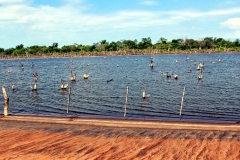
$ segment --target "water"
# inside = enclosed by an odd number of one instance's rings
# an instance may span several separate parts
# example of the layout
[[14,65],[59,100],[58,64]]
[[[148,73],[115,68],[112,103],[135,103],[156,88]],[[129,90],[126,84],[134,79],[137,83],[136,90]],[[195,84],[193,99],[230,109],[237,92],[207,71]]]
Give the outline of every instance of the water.
[[[186,55],[153,55],[155,66],[152,70],[149,66],[150,56],[133,56],[93,57],[71,58],[28,59],[14,60],[0,60],[0,86],[5,85],[10,101],[9,114],[25,114],[42,115],[65,116],[114,118],[123,118],[126,98],[126,87],[129,87],[127,111],[125,118],[132,119],[182,120],[195,121],[236,122],[240,120],[240,62],[240,54],[196,54],[188,56],[190,60],[186,60]],[[68,113],[67,114],[68,94],[68,90],[60,90],[60,79],[68,83],[71,88],[71,100]],[[197,77],[199,72],[194,64],[195,59],[198,65],[201,62],[205,62],[203,73],[203,78],[200,82]],[[33,74],[36,70],[38,74],[38,90],[33,92],[29,86],[33,86]],[[167,79],[161,72],[178,73],[179,80],[174,80],[173,76]],[[186,89],[182,112],[182,116],[179,116],[180,105],[182,100],[182,93],[185,85]],[[77,75],[76,83],[70,81],[70,72],[68,66],[72,66],[73,74]],[[142,87],[145,82],[145,92],[151,96],[143,100],[141,96]],[[91,73],[88,80],[83,79],[84,73]],[[10,89],[13,83],[16,88],[14,92]],[[25,68],[22,71],[20,63],[23,63]],[[0,96],[0,101],[3,105],[3,96]],[[218,63],[218,58],[222,58],[222,63]],[[32,63],[36,64],[34,68],[30,67]],[[189,71],[191,65],[193,69],[192,72]],[[210,63],[211,60],[217,63],[214,64]],[[3,114],[3,107],[0,111]],[[176,59],[179,61],[176,65]],[[107,83],[111,78],[113,80]]]

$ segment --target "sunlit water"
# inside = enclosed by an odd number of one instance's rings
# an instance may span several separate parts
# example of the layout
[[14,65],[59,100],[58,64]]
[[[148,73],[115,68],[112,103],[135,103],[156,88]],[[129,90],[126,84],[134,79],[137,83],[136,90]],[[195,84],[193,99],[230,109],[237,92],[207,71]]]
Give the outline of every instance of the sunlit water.
[[[155,65],[152,70],[149,66],[150,56],[131,56],[95,57],[69,58],[31,59],[11,60],[0,60],[0,84],[5,86],[10,100],[9,109],[9,114],[25,114],[42,115],[65,116],[114,118],[124,118],[124,109],[126,101],[126,88],[129,87],[126,118],[133,119],[183,120],[194,121],[215,121],[236,122],[240,120],[240,62],[240,54],[196,54],[187,56],[190,58],[186,61],[186,55],[153,55]],[[60,90],[60,79],[68,83],[71,88],[70,104],[68,113],[67,114],[68,96],[68,90]],[[197,76],[199,72],[196,66],[201,62],[205,62],[203,73],[203,78],[200,82]],[[33,85],[33,73],[36,71],[39,77],[38,82],[37,91],[32,91],[30,87]],[[69,66],[73,68],[73,73],[77,75],[77,82],[70,82],[70,76]],[[168,72],[172,74],[177,73],[180,79],[175,80],[173,76],[170,79],[165,77],[162,73]],[[186,88],[182,110],[182,116],[179,115],[184,85]],[[142,100],[142,87],[145,82],[145,91],[150,96]],[[90,73],[89,79],[83,80],[83,74]],[[3,113],[3,96],[0,96],[0,102],[2,102],[2,107],[0,113]],[[15,91],[10,90],[13,83],[15,86]],[[20,63],[24,63],[24,70],[21,69]],[[222,58],[222,63],[218,63],[218,58]],[[30,67],[32,63],[36,64],[34,68]],[[192,72],[190,72],[190,66],[192,66]],[[196,59],[197,65],[193,64]],[[209,63],[214,60],[215,64]],[[107,83],[111,78],[113,80]]]

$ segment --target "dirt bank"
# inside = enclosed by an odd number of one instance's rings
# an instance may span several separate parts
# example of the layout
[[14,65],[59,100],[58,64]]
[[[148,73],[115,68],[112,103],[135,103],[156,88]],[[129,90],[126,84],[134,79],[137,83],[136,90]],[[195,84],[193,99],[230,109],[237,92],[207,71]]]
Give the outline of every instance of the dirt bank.
[[[188,129],[174,129],[166,127],[159,128],[151,127],[146,128],[126,126],[107,126],[97,124],[93,125],[85,123],[77,123],[73,124],[61,123],[54,123],[49,118],[49,122],[17,121],[4,118],[0,118],[0,137],[1,141],[0,146],[0,159],[16,159],[20,160],[51,159],[94,159],[98,160],[109,159],[164,159],[168,160],[175,159],[229,159],[240,159],[240,130],[230,131],[228,129],[219,131],[213,126],[219,124],[212,124],[213,130],[209,129],[205,130],[199,129],[191,129],[190,125]],[[238,124],[234,126],[238,129]],[[141,125],[140,121],[137,125]]]

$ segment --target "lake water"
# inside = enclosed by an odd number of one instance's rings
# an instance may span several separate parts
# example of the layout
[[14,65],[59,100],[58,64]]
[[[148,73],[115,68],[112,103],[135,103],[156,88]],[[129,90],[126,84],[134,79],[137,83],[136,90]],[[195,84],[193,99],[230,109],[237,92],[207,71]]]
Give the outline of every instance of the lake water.
[[[149,68],[150,56],[129,56],[93,57],[34,59],[8,60],[0,60],[0,84],[5,86],[10,100],[9,107],[9,113],[17,115],[22,114],[64,116],[89,117],[114,118],[124,118],[124,110],[126,98],[126,88],[129,86],[127,110],[125,119],[144,119],[202,121],[229,122],[236,122],[240,120],[240,61],[240,54],[198,54],[188,55],[189,59],[187,60],[186,55],[180,54],[175,55],[152,55],[155,65],[153,68]],[[68,90],[64,90],[60,89],[60,79],[69,84],[71,88],[71,100],[68,113],[67,114],[68,96]],[[33,85],[33,74],[36,70],[38,74],[38,87],[37,91],[32,91],[30,87]],[[203,73],[203,79],[199,81],[197,67],[200,62],[205,62]],[[176,81],[173,76],[167,79],[161,72],[177,73],[179,78]],[[77,75],[76,82],[70,82],[70,72],[68,66],[72,66],[73,74]],[[180,107],[184,85],[186,88],[182,110],[182,116],[179,115]],[[145,99],[142,98],[142,87],[145,82],[145,92],[150,96]],[[89,79],[83,80],[83,74],[90,73]],[[3,96],[0,96],[0,101],[2,105],[1,114],[3,113]],[[15,86],[15,91],[10,90],[13,83]],[[20,63],[24,64],[24,70],[21,69]],[[218,63],[218,58],[222,58],[222,63]],[[192,72],[190,72],[190,66],[192,66]],[[197,65],[193,64],[196,59]],[[214,60],[215,64],[209,63]],[[30,67],[32,63],[36,66]]]

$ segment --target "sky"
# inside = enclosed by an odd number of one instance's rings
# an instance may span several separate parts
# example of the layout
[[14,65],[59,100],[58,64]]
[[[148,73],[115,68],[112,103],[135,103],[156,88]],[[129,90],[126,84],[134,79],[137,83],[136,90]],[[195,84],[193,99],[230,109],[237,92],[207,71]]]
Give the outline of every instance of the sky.
[[124,40],[136,40],[141,41],[142,38],[150,37],[154,45],[162,36],[169,41],[180,38],[182,39],[189,38],[197,40],[207,37],[214,37],[223,38],[227,40],[233,40],[240,39],[240,1],[238,0],[144,0],[50,0],[0,0],[0,48],[10,48],[22,44],[26,47],[36,45],[43,46],[41,45],[50,46],[56,42],[59,46],[76,44],[91,45],[102,40],[107,40],[108,42]]

